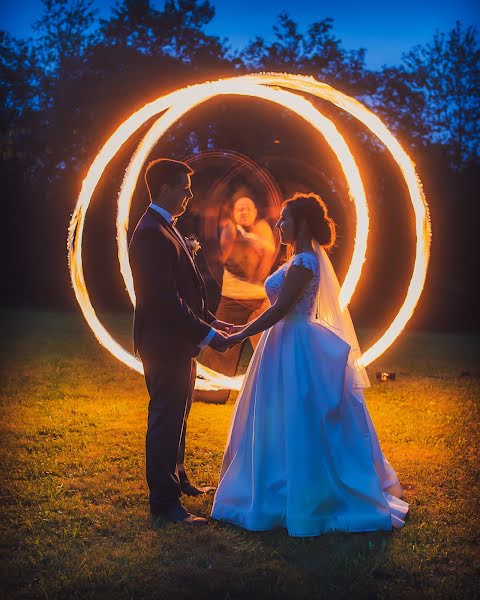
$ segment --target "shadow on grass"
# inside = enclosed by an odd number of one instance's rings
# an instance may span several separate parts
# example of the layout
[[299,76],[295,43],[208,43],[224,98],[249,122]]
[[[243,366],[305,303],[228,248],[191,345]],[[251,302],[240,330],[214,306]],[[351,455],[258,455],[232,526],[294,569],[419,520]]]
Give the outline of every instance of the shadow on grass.
[[[389,531],[380,531],[356,533],[328,532],[320,536],[310,537],[290,537],[284,529],[278,529],[273,531],[257,532],[248,532],[248,535],[266,550],[272,552],[277,552],[291,565],[297,570],[305,575],[312,575],[330,585],[345,586],[346,582],[356,580],[359,576],[372,575],[387,552],[395,532]],[[232,532],[246,534],[244,530],[233,525],[215,522],[220,531]]]

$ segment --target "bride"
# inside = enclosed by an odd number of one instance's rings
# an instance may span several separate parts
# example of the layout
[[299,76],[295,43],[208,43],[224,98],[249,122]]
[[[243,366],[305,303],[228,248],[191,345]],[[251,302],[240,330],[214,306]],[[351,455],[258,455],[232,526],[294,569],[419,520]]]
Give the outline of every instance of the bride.
[[360,350],[348,309],[341,311],[338,300],[339,283],[326,252],[335,243],[335,225],[322,198],[312,194],[297,194],[285,202],[278,223],[281,243],[289,246],[292,257],[264,282],[271,307],[246,326],[238,327],[229,338],[231,346],[263,331],[250,363],[234,409],[220,475],[220,481],[213,504],[212,517],[255,531],[284,527],[291,536],[315,536],[334,530],[352,532],[387,530],[404,526],[409,504],[401,499],[403,492],[395,472],[383,454],[365,403],[363,388],[370,386],[365,369],[357,364]]

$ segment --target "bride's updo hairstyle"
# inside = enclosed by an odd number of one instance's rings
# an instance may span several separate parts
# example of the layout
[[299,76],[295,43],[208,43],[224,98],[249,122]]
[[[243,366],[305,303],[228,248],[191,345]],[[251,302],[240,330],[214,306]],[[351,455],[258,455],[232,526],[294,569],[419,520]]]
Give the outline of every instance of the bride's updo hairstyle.
[[283,203],[283,208],[287,207],[290,215],[294,222],[295,232],[298,232],[302,220],[306,223],[314,240],[326,250],[330,249],[334,246],[336,239],[336,228],[335,223],[332,218],[328,216],[328,210],[324,201],[315,193],[297,193]]

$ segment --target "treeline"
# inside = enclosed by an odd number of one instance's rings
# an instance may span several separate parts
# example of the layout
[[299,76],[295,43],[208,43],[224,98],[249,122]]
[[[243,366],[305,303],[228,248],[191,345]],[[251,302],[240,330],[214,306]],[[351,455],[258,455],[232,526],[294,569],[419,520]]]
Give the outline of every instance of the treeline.
[[[479,290],[476,269],[478,206],[476,199],[480,159],[480,49],[476,30],[456,22],[450,32],[436,32],[430,43],[406,50],[400,65],[371,70],[365,64],[366,49],[346,50],[335,34],[333,20],[324,17],[303,31],[291,16],[281,13],[273,25],[273,42],[257,36],[245,49],[233,51],[226,40],[204,32],[215,11],[208,0],[167,0],[162,10],[155,9],[148,0],[120,0],[108,19],[98,19],[90,0],[44,0],[44,11],[30,39],[16,39],[4,30],[0,32],[1,105],[0,112],[4,284],[3,304],[43,306],[57,308],[73,306],[66,265],[65,239],[68,222],[86,170],[106,138],[127,116],[151,100],[185,85],[249,72],[268,71],[308,74],[361,100],[386,122],[416,162],[432,211],[433,238],[432,259],[427,291],[415,319],[419,327],[478,327],[478,317],[473,321],[474,295]],[[211,101],[183,119],[156,148],[155,155],[185,156],[217,147],[242,152],[273,172],[284,194],[300,184],[307,171],[309,187],[328,188],[341,204],[345,199],[343,176],[325,146],[287,110],[266,108],[261,101],[224,98]],[[383,147],[352,118],[320,100],[311,101],[333,118],[355,152],[365,180],[373,222],[384,233],[372,234],[372,242],[382,249],[359,294],[368,297],[368,284],[377,296],[383,285],[393,289],[394,304],[404,293],[400,283],[411,246],[408,218],[402,212],[407,193]],[[111,223],[116,197],[129,158],[149,122],[125,146],[106,171],[92,210],[86,265],[93,277],[94,295],[101,309],[125,308],[127,304],[115,268],[114,230]],[[367,324],[379,325],[389,317],[358,306],[358,316]],[[389,244],[398,234],[394,227],[401,221],[408,235],[398,244]],[[136,193],[139,208],[145,200],[142,189]],[[112,245],[104,243],[111,235]]]

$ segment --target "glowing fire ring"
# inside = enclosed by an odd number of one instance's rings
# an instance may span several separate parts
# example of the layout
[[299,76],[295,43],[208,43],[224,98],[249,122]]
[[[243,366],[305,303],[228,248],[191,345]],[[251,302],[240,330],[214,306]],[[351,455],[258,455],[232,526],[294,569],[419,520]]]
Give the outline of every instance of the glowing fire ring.
[[[130,296],[134,298],[126,242],[126,230],[131,196],[139,173],[150,151],[163,133],[187,111],[204,101],[217,95],[236,94],[263,98],[286,106],[307,120],[324,135],[339,159],[347,179],[357,213],[357,231],[352,261],[343,284],[340,299],[343,306],[347,305],[360,276],[365,257],[368,228],[368,214],[363,186],[354,160],[344,140],[331,122],[302,97],[269,86],[278,86],[309,93],[330,101],[345,110],[365,124],[385,145],[399,166],[406,181],[415,214],[417,239],[415,265],[405,300],[397,315],[381,338],[362,355],[360,362],[366,366],[385,351],[401,332],[411,316],[423,288],[429,258],[430,228],[427,203],[413,163],[398,142],[379,119],[358,101],[313,78],[278,74],[260,74],[243,76],[194,86],[182,89],[160,98],[145,106],[123,122],[105,144],[93,162],[85,179],[70,223],[68,245],[71,278],[77,300],[86,319],[100,343],[122,362],[139,372],[143,372],[142,363],[114,340],[100,322],[91,304],[83,274],[81,248],[86,212],[92,196],[106,166],[129,137],[150,118],[159,112],[166,111],[154,124],[140,143],[128,167],[119,197],[117,224],[120,265]],[[239,389],[243,377],[230,378],[203,367],[198,371],[205,379],[197,379],[197,387]]]
[[[345,141],[332,122],[319,112],[305,99],[284,91],[264,88],[255,84],[254,90],[249,86],[247,90],[235,91],[236,94],[254,95],[281,105],[308,119],[317,130],[322,133],[336,154],[344,171],[351,196],[356,199],[354,205],[357,210],[357,230],[352,262],[343,287],[348,287],[347,303],[359,279],[367,245],[368,223],[368,212],[365,194],[359,171],[352,155]],[[151,127],[138,146],[126,170],[118,201],[117,230],[118,252],[120,267],[132,304],[135,305],[133,282],[128,256],[127,235],[129,214],[132,195],[146,160],[160,138],[173,123],[180,118],[189,110],[214,95],[223,94],[232,94],[232,84],[228,81],[212,93],[209,84],[195,87],[196,94],[192,95],[192,88],[188,88],[190,94],[183,108],[175,104],[175,111],[172,117],[173,108],[164,113]],[[242,378],[226,378],[221,374],[198,364],[198,374],[211,385],[219,384],[239,387]]]

